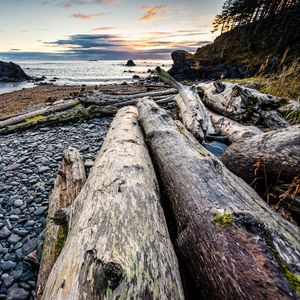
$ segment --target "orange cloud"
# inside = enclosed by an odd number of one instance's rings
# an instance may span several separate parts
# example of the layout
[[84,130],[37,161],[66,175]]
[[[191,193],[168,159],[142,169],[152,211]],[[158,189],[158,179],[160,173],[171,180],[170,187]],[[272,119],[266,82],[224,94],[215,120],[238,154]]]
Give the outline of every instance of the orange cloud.
[[141,7],[141,10],[145,11],[145,14],[141,17],[138,20],[138,21],[143,22],[147,22],[152,20],[161,18],[161,16],[166,14],[167,10],[167,6],[163,5],[160,5],[156,6],[145,6]]
[[99,13],[89,14],[75,13],[77,14],[72,14],[71,17],[76,18],[83,20],[90,20],[90,19],[103,17],[107,15],[107,13]]

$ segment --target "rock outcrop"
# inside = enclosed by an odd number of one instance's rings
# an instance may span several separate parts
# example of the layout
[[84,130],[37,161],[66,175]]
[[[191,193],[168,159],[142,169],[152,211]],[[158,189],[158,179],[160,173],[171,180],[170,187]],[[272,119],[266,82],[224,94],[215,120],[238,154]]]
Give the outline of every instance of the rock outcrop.
[[178,80],[183,80],[188,79],[192,80],[199,79],[206,79],[213,80],[229,78],[243,78],[247,76],[252,77],[258,69],[256,68],[250,68],[243,64],[237,62],[234,64],[212,59],[201,58],[201,54],[198,51],[194,54],[192,54],[183,50],[177,50],[171,53],[172,58],[174,63],[169,73]]
[[[204,46],[200,48],[193,54],[181,50],[173,51],[172,56],[174,64],[169,73],[178,80],[208,79],[209,80],[227,78],[237,78],[252,77],[258,73],[263,74],[273,74],[283,67],[298,61],[300,56],[300,34],[298,29],[300,25],[300,18],[292,21],[296,23],[287,35],[285,24],[278,23],[278,18],[271,18],[263,22],[254,22],[248,25],[240,26],[223,33],[216,38],[213,43]],[[289,19],[288,10],[286,13],[287,14],[285,19]]]
[[10,62],[9,63],[7,62],[0,61],[0,82],[16,82],[28,80],[32,79],[31,77],[26,74],[20,66],[14,63]]
[[127,67],[131,67],[136,66],[136,65],[133,60],[128,60],[126,64]]

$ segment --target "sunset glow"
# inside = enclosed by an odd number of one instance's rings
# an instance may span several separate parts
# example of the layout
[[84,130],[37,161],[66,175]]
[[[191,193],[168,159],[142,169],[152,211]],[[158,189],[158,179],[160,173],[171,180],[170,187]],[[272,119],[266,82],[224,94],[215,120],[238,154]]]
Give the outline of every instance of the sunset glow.
[[34,0],[14,0],[8,1],[0,0],[1,5],[0,18],[0,58],[7,59],[82,59],[90,58],[105,59],[125,59],[131,56],[137,59],[153,58],[166,59],[170,58],[170,53],[176,49],[184,49],[192,52],[202,45],[212,42],[216,34],[211,33],[213,17],[221,9],[222,1],[216,0],[211,1],[209,6],[203,5],[205,1],[129,1],[121,0],[117,1],[109,0],[71,0],[67,1],[59,0],[52,1]]

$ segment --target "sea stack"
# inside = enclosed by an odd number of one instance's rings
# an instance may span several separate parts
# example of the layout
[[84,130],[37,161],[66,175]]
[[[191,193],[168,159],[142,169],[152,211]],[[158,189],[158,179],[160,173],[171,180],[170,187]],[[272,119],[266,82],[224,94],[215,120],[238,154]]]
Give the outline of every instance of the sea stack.
[[131,67],[136,66],[136,65],[133,60],[128,60],[126,64],[127,67]]

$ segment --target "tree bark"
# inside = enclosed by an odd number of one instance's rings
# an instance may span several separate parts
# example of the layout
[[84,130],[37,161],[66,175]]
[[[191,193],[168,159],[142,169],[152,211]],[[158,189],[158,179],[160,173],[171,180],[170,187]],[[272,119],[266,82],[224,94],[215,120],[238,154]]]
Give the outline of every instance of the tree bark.
[[262,132],[258,127],[251,125],[245,125],[241,124],[223,116],[221,116],[211,111],[209,111],[212,121],[213,124],[217,132],[228,137],[230,142],[232,143],[238,140],[253,136],[259,134],[263,133]]
[[57,177],[56,178],[53,191],[49,201],[45,239],[44,240],[42,257],[39,272],[36,291],[36,299],[41,299],[45,285],[53,266],[64,244],[68,229],[65,225],[59,226],[55,225],[52,220],[56,211],[70,206],[78,195],[86,180],[86,175],[83,158],[77,149],[70,147],[63,152],[63,160],[59,168]]
[[[198,294],[200,299],[296,299],[296,287],[299,282],[300,262],[300,242],[297,228],[292,225],[271,210],[250,186],[230,172],[219,160],[203,148],[183,127],[176,124],[166,112],[150,100],[143,100],[138,103],[140,118],[153,159],[157,165],[168,202],[172,209],[176,224],[176,246],[179,259],[188,271],[195,282]],[[291,278],[291,273],[298,280],[294,282]]]
[[201,94],[203,94],[202,99],[205,105],[217,113],[223,115],[240,123],[260,124],[272,129],[285,128],[289,126],[289,123],[282,117],[280,113],[274,110],[287,103],[287,100],[277,97],[261,93],[253,89],[242,87],[236,84],[213,82],[211,83],[202,83],[198,85]]
[[36,120],[28,121],[0,129],[0,135],[12,133],[26,130],[36,128],[40,126],[47,125],[60,124],[80,121],[81,120],[86,120],[101,116],[111,116],[115,115],[118,109],[116,107],[106,106],[99,107],[94,105],[87,108],[80,108],[69,111],[58,113],[54,115],[50,115]]
[[158,185],[148,151],[144,142],[143,135],[137,122],[138,114],[136,107],[127,107],[120,109],[113,122],[85,185],[69,210],[68,215],[70,231],[64,247],[50,274],[42,299],[183,299],[183,294],[177,261],[169,236],[160,202]]
[[52,113],[68,109],[73,107],[80,103],[81,102],[77,99],[73,99],[75,100],[64,101],[66,102],[58,105],[48,107],[41,109],[25,114],[14,117],[0,122],[0,129],[12,125],[17,124],[38,116],[43,116],[48,115]]
[[179,106],[180,114],[183,123],[201,143],[204,141],[207,134],[211,134],[215,132],[209,115],[207,110],[201,100],[198,94],[196,89],[194,87],[190,88],[185,86],[178,82],[162,69],[158,67],[156,69],[157,73],[161,80],[170,84],[174,86],[178,91],[180,96],[176,97],[176,101],[178,108]]
[[295,177],[299,176],[300,172],[300,124],[284,129],[273,131],[242,140],[238,141],[227,148],[221,160],[225,164],[227,168],[250,184],[253,183],[258,186],[262,186],[266,188],[265,183],[274,185],[278,185],[284,183],[291,183]]

